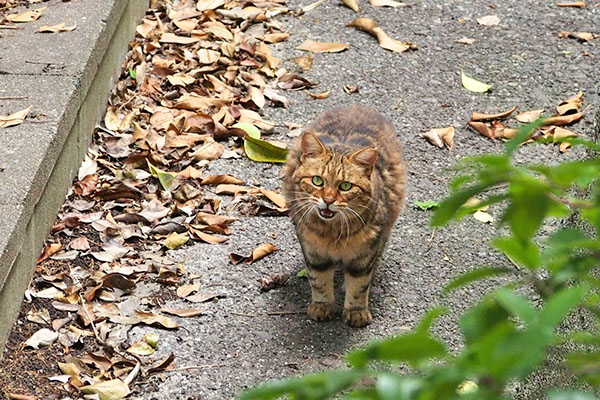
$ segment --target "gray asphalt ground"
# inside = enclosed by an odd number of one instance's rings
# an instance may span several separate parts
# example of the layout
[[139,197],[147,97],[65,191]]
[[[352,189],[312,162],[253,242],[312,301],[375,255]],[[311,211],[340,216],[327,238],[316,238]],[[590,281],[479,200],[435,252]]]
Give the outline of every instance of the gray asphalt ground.
[[[408,1],[408,8],[374,8],[363,0],[358,14],[331,0],[301,17],[283,16],[280,20],[291,35],[287,41],[273,46],[289,71],[298,69],[291,59],[306,54],[294,48],[307,39],[350,43],[350,49],[340,54],[316,54],[313,67],[304,76],[320,85],[311,92],[332,91],[325,100],[313,100],[303,91],[286,93],[294,103],[287,109],[269,109],[266,116],[277,123],[294,122],[305,125],[326,108],[357,103],[371,106],[392,121],[404,145],[409,174],[407,205],[396,224],[381,267],[376,276],[372,296],[373,324],[364,329],[348,328],[339,319],[326,323],[314,323],[304,312],[310,300],[308,282],[294,275],[305,266],[291,224],[285,217],[252,217],[235,223],[231,239],[224,245],[196,245],[170,253],[192,273],[200,274],[204,291],[212,291],[226,296],[206,305],[207,315],[178,321],[185,327],[175,332],[162,332],[155,360],[175,352],[177,369],[152,378],[137,386],[134,394],[144,399],[232,399],[242,390],[268,379],[286,377],[344,365],[342,355],[348,350],[367,341],[412,329],[429,307],[439,304],[449,305],[450,311],[434,328],[453,351],[461,348],[461,336],[455,322],[457,316],[495,286],[493,282],[468,287],[442,299],[439,292],[452,277],[481,265],[511,265],[486,243],[498,232],[493,225],[486,225],[469,218],[433,233],[427,222],[431,214],[417,209],[412,201],[439,200],[447,193],[447,182],[454,174],[447,169],[464,156],[501,151],[503,146],[466,129],[471,111],[498,112],[518,105],[521,111],[544,108],[551,113],[559,102],[582,90],[585,94],[584,105],[591,105],[586,118],[572,129],[587,136],[593,131],[592,115],[598,111],[600,42],[584,43],[556,37],[559,31],[599,31],[600,8],[590,3],[586,9],[557,8],[554,1],[538,0],[472,1]],[[211,164],[209,173],[228,173],[270,189],[280,189],[279,167],[242,160],[220,160]],[[344,26],[357,16],[372,17],[392,38],[415,42],[420,50],[398,54],[381,49],[372,36]],[[533,377],[527,384],[514,389],[516,398],[541,399],[540,387],[571,382],[551,368]],[[518,159],[548,163],[582,156],[576,151],[561,156],[556,147],[532,145],[522,148]],[[244,253],[264,242],[273,242],[280,251],[254,264],[233,266],[228,261],[229,251]],[[418,136],[433,127],[456,127],[455,148],[451,151],[435,148]],[[285,272],[293,275],[286,286],[261,295],[257,281],[264,275]],[[472,77],[495,85],[491,94],[474,94],[460,87],[460,68]],[[499,15],[500,26],[480,26],[475,19],[490,14]],[[360,86],[360,93],[350,95],[343,92],[343,84]],[[135,327],[130,334],[132,341],[150,330]],[[287,128],[277,128],[275,138],[288,141]],[[454,42],[464,37],[477,39],[472,46]],[[488,212],[499,220],[501,209],[493,207]],[[292,8],[309,4],[291,1]],[[167,306],[183,305],[175,300]]]

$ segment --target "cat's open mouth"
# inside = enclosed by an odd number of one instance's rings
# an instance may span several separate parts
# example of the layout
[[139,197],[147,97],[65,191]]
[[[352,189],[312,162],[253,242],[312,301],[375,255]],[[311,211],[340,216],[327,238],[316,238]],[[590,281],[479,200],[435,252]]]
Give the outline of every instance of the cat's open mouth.
[[319,209],[319,213],[322,218],[326,219],[330,219],[334,217],[335,213],[336,212],[328,208],[324,208],[326,209]]

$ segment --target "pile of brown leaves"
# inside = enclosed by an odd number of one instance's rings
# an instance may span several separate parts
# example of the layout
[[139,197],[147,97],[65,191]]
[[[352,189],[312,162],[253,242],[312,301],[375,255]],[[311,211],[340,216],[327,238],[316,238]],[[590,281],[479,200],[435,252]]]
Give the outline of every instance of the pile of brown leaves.
[[[62,317],[51,319],[48,309],[42,308],[29,320],[42,326],[23,346],[36,349],[59,344],[67,353],[76,345],[92,339],[101,345],[102,351],[69,357],[58,366],[63,374],[51,379],[69,393],[98,393],[101,398],[114,399],[125,397],[134,378],[170,368],[175,364],[173,355],[155,365],[146,365],[142,357],[152,353],[158,339],[150,338],[131,344],[118,332],[137,324],[151,325],[166,329],[177,329],[180,325],[166,314],[182,317],[196,317],[205,311],[201,308],[160,308],[161,300],[142,300],[149,310],[124,311],[118,306],[142,281],[153,281],[176,289],[177,297],[193,304],[216,299],[220,294],[203,290],[196,276],[187,273],[182,266],[170,260],[165,253],[194,240],[214,244],[226,242],[238,214],[249,216],[260,214],[284,215],[287,211],[283,197],[271,190],[250,185],[231,175],[209,175],[204,172],[209,163],[219,158],[238,158],[244,156],[244,141],[252,134],[253,144],[267,142],[255,137],[256,128],[268,133],[275,125],[261,117],[260,110],[268,105],[287,107],[289,103],[281,91],[314,86],[305,79],[282,68],[267,44],[287,39],[288,35],[272,17],[287,12],[283,0],[243,2],[216,0],[182,0],[170,2],[156,1],[139,27],[121,78],[113,91],[102,127],[98,127],[93,144],[53,228],[52,235],[39,259],[36,277],[25,297],[45,299],[54,316],[57,312]],[[272,244],[262,244],[249,256],[230,255],[232,262],[251,263],[277,250]],[[256,288],[264,291],[284,284],[286,279],[267,277]],[[286,145],[270,143],[281,151]],[[223,196],[234,196],[226,205]]]

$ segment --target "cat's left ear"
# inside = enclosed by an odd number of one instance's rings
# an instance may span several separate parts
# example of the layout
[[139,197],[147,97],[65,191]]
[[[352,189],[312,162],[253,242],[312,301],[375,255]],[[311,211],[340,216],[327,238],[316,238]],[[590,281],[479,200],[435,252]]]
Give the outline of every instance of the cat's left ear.
[[378,154],[375,148],[371,147],[366,147],[353,153],[349,156],[349,160],[354,163],[364,168],[369,171],[372,170],[377,160]]

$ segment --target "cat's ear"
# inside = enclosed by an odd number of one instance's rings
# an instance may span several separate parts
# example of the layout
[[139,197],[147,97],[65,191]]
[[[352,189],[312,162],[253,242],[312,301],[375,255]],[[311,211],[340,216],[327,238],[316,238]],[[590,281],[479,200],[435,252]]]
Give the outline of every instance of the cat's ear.
[[314,133],[310,132],[305,132],[301,138],[301,151],[303,157],[316,157],[321,155],[328,151],[327,149]]
[[375,164],[377,160],[378,154],[375,148],[371,147],[366,147],[351,154],[348,159],[353,163],[358,165],[364,168],[369,171],[371,171]]

